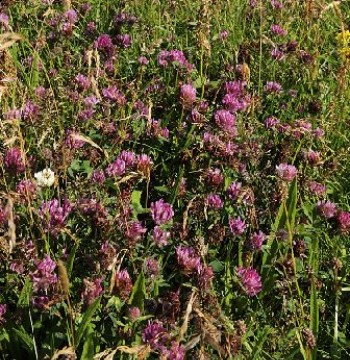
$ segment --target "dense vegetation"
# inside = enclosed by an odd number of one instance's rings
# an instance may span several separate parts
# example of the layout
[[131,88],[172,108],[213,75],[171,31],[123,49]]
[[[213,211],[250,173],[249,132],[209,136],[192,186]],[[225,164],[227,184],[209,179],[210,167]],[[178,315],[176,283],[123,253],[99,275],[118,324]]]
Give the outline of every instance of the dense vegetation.
[[349,280],[350,184],[349,127],[350,7],[347,1],[309,0],[201,0],[137,1],[1,0],[0,5],[0,347],[1,359],[285,359],[350,359],[350,307],[348,303]]

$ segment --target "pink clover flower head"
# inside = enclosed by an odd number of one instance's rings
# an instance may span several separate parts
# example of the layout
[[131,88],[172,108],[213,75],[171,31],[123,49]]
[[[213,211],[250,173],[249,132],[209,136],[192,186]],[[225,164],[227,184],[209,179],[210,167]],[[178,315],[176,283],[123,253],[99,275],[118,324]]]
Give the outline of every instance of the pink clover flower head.
[[212,267],[210,266],[200,266],[198,269],[198,275],[197,273],[198,279],[198,283],[200,287],[206,290],[209,288],[211,280],[214,278],[214,272]]
[[166,329],[164,328],[162,323],[158,322],[151,322],[142,332],[142,340],[145,344],[149,344],[152,350],[165,350],[166,348],[165,343],[167,343],[169,339],[170,336]]
[[147,230],[147,229],[142,226],[141,222],[137,221],[133,221],[133,222],[129,224],[125,233],[126,237],[134,241],[136,241],[140,239]]
[[101,169],[97,169],[95,170],[94,170],[91,176],[91,180],[93,183],[100,184],[104,183],[105,179],[105,175],[103,170]]
[[281,163],[280,165],[276,166],[276,170],[278,177],[285,181],[290,182],[296,177],[297,173],[297,168],[292,165],[290,165],[286,163]]
[[228,111],[226,110],[217,110],[214,115],[214,118],[215,122],[219,128],[233,135],[237,135],[237,130],[235,126],[236,125],[236,121],[235,116]]
[[158,64],[162,67],[166,67],[173,63],[177,64],[181,67],[186,68],[189,72],[193,70],[193,65],[188,62],[183,52],[179,50],[173,49],[175,50],[169,50],[171,51],[164,50],[159,53],[157,57]]
[[64,142],[66,146],[70,149],[77,149],[82,148],[85,144],[85,142],[84,141],[79,139],[79,134],[73,130],[69,129],[66,132],[66,136]]
[[264,87],[264,91],[268,93],[280,93],[283,89],[281,84],[277,82],[272,81],[268,81],[265,85]]
[[0,324],[5,322],[5,318],[4,317],[7,311],[7,305],[5,304],[0,304]]
[[75,80],[78,86],[81,90],[88,90],[91,86],[92,82],[91,82],[90,78],[89,78],[82,74],[78,74],[75,78]]
[[145,66],[149,64],[149,60],[144,56],[140,56],[138,59],[138,61],[141,66]]
[[137,170],[146,175],[148,174],[153,163],[151,157],[150,157],[146,154],[141,154],[136,156],[136,164]]
[[320,196],[326,194],[326,186],[322,184],[315,181],[310,181],[308,185],[310,192],[311,192],[317,196]]
[[279,10],[283,8],[283,4],[278,0],[270,0],[271,6],[274,8],[272,9]]
[[215,168],[213,169],[209,169],[206,174],[208,184],[215,186],[219,186],[224,180],[224,178],[222,174],[221,175],[221,171],[219,168]]
[[100,36],[99,36],[95,42],[94,43],[94,48],[101,51],[110,57],[114,55],[115,49],[111,38],[108,34],[104,34]]
[[240,235],[244,233],[246,226],[246,222],[239,217],[237,218],[230,218],[229,221],[229,225],[231,232],[235,235]]
[[184,347],[177,342],[172,340],[170,349],[166,349],[161,352],[162,356],[165,356],[165,359],[170,360],[185,360],[185,354],[186,352]]
[[93,303],[96,298],[100,296],[103,292],[102,284],[103,280],[103,278],[98,278],[92,281],[87,279],[83,279],[84,285],[84,289],[81,295],[81,296],[83,300],[86,304],[88,306]]
[[115,161],[108,165],[105,171],[106,174],[110,177],[118,176],[122,176],[125,172],[126,166],[125,161],[118,157]]
[[156,259],[152,258],[147,258],[145,262],[145,274],[150,276],[152,278],[156,277],[159,274],[160,270],[159,262]]
[[31,273],[31,277],[33,284],[33,288],[36,293],[40,290],[47,291],[51,285],[52,286],[57,283],[57,276],[54,271],[56,267],[56,263],[51,259],[49,255],[45,255],[47,256],[42,260],[35,260],[36,270]]
[[133,284],[129,274],[127,270],[123,268],[123,270],[118,271],[115,278],[115,283],[117,291],[122,298],[125,299],[129,296],[133,288]]
[[200,258],[196,253],[194,249],[190,247],[185,247],[181,246],[176,249],[177,261],[182,270],[183,271],[187,274],[194,273],[192,272],[197,272],[197,274],[202,267]]
[[196,90],[192,85],[188,84],[185,84],[181,86],[180,93],[180,99],[182,106],[186,109],[190,109],[195,102],[196,100]]
[[152,238],[155,243],[158,247],[162,247],[167,245],[168,244],[168,240],[170,236],[170,233],[160,228],[162,227],[159,226],[155,226],[154,230],[153,228]]
[[344,211],[340,211],[340,212],[337,217],[337,220],[340,232],[343,233],[348,233],[350,229],[350,212]]
[[206,201],[207,206],[212,209],[217,210],[222,209],[224,204],[223,200],[221,199],[219,195],[215,194],[211,194],[207,196]]
[[241,193],[242,188],[242,184],[239,182],[232,182],[227,189],[227,193],[229,198],[234,201],[235,200],[238,198]]
[[257,294],[261,292],[262,288],[262,283],[261,278],[257,271],[251,267],[248,268],[240,267],[235,270],[237,271],[236,272],[237,276],[241,282],[247,295],[252,297],[257,295]]
[[129,317],[131,321],[135,321],[137,319],[141,316],[141,312],[139,308],[137,307],[131,307],[129,310]]
[[51,233],[53,235],[58,235],[61,230],[65,227],[66,220],[72,210],[72,206],[68,199],[64,200],[62,207],[57,199],[54,199],[46,202],[42,202],[41,207],[39,210],[39,215],[43,222],[46,231]]
[[9,173],[17,175],[24,172],[25,170],[25,164],[21,150],[17,147],[13,147],[13,148],[8,149],[5,155],[4,162],[5,167],[6,169]]
[[173,208],[171,204],[166,203],[162,198],[154,203],[152,202],[150,207],[151,211],[152,218],[157,225],[161,225],[166,223],[170,221],[173,218],[174,214]]
[[266,119],[264,124],[266,129],[276,128],[276,125],[277,127],[280,123],[280,120],[274,117],[270,117]]
[[272,34],[280,36],[284,36],[287,35],[287,31],[281,27],[281,26],[277,24],[273,24],[270,29],[272,33]]
[[30,180],[28,179],[26,180],[24,179],[20,181],[16,187],[16,189],[17,193],[21,196],[22,200],[31,199],[35,198],[36,196],[36,187],[34,183]]
[[124,161],[127,168],[134,166],[136,160],[136,156],[134,152],[130,151],[128,151],[124,150],[120,153],[119,158]]
[[116,102],[119,106],[125,105],[126,101],[124,94],[117,88],[118,87],[114,85],[107,88],[102,89],[102,95],[108,100]]
[[125,49],[130,47],[132,43],[132,39],[130,35],[128,34],[118,34],[116,37],[116,41],[117,43],[120,47]]
[[262,246],[266,239],[266,235],[261,231],[254,233],[251,238],[251,245],[253,249],[257,250],[261,250],[262,248]]

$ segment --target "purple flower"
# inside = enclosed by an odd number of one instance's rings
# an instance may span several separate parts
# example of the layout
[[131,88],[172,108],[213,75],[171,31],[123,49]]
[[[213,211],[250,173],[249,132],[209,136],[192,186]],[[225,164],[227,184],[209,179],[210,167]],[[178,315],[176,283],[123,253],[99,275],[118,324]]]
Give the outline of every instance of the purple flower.
[[132,281],[128,272],[125,268],[122,270],[118,271],[116,275],[115,280],[116,289],[118,293],[122,299],[127,299],[131,292],[133,287]]
[[92,83],[91,82],[90,78],[89,78],[82,74],[78,74],[75,78],[75,80],[78,86],[81,90],[88,90],[91,86]]
[[28,100],[22,110],[22,116],[24,120],[35,120],[38,116],[39,112],[39,108],[37,104],[33,103],[33,102]]
[[160,269],[159,262],[155,259],[151,258],[147,258],[145,264],[145,271],[146,275],[148,275],[152,278],[156,277],[159,273]]
[[142,340],[145,344],[149,344],[152,350],[165,350],[166,348],[164,344],[167,342],[170,336],[166,330],[162,325],[162,323],[158,322],[151,322],[142,332]]
[[326,192],[326,186],[320,183],[313,181],[311,181],[308,185],[310,191],[317,196],[320,196],[325,194]]
[[187,274],[194,273],[192,272],[196,272],[198,273],[201,268],[202,267],[200,258],[195,252],[193,248],[180,246],[176,249],[177,261],[182,271],[183,271]]
[[215,168],[213,169],[209,169],[206,174],[206,179],[209,185],[218,186],[222,183],[224,179],[220,169],[219,168]]
[[143,66],[144,66],[148,65],[149,61],[145,56],[140,56],[138,59],[139,64]]
[[27,180],[24,179],[19,182],[16,188],[17,193],[20,195],[23,200],[29,200],[35,198],[36,192],[35,184],[30,180],[29,179]]
[[255,232],[252,236],[250,241],[251,243],[252,248],[256,250],[261,250],[262,248],[262,246],[266,239],[266,235],[261,231],[257,232]]
[[206,290],[209,288],[211,280],[215,277],[214,276],[213,268],[209,266],[200,266],[197,271],[198,271],[197,277],[198,275],[198,281],[199,287]]
[[132,40],[130,35],[128,34],[118,34],[116,37],[116,41],[119,46],[123,48],[129,48],[131,46]]
[[49,305],[50,300],[48,296],[35,296],[32,301],[33,306],[38,309],[40,310],[44,310],[48,308],[48,303]]
[[217,210],[222,209],[224,204],[222,200],[219,195],[213,194],[209,194],[206,199],[206,203],[208,207]]
[[91,176],[91,181],[98,184],[102,184],[105,180],[105,175],[103,170],[101,169],[97,169],[99,170],[94,170]]
[[223,131],[227,132],[232,135],[236,135],[237,133],[236,126],[235,128],[236,123],[235,116],[228,111],[226,110],[217,110],[214,115],[214,119],[216,123]]
[[186,68],[189,72],[193,70],[193,65],[188,62],[183,52],[179,50],[172,50],[170,51],[164,50],[159,53],[157,58],[159,66],[166,67],[173,63],[176,63],[182,67]]
[[61,230],[65,227],[66,220],[72,209],[72,205],[68,200],[64,200],[63,204],[61,207],[57,198],[46,202],[42,202],[41,208],[39,210],[39,215],[43,222],[45,227],[46,231],[54,235],[58,235]]
[[282,85],[276,82],[272,81],[268,81],[264,87],[264,91],[268,93],[280,93],[282,90]]
[[120,176],[124,174],[125,172],[126,165],[124,160],[123,160],[118,157],[115,161],[108,165],[105,171],[108,176],[111,177],[116,176]]
[[100,36],[99,36],[95,42],[94,43],[94,47],[99,50],[109,57],[111,57],[114,55],[115,49],[111,38],[108,34],[104,34]]
[[174,215],[174,212],[171,204],[166,203],[162,198],[154,203],[152,201],[151,206],[151,214],[154,221],[157,225],[165,224],[166,223],[172,219]]
[[181,86],[180,93],[180,99],[182,106],[186,109],[190,109],[195,101],[196,101],[196,90],[192,85],[188,84],[185,84]]
[[142,235],[148,230],[142,226],[141,222],[137,221],[135,221],[127,225],[127,228],[125,233],[126,237],[130,239],[135,242],[140,239],[141,239]]
[[261,278],[257,271],[251,267],[247,268],[240,267],[236,269],[236,273],[244,288],[247,295],[250,296],[256,296],[262,289],[262,285]]
[[0,304],[0,324],[5,322],[4,315],[6,314],[7,310],[7,305],[5,304]]
[[[271,57],[275,60],[280,61],[284,58],[285,54],[284,54],[283,50],[280,49],[276,47],[272,49],[270,55],[271,53]],[[277,91],[273,90],[273,91],[269,91],[271,92],[280,92],[279,90]],[[268,90],[264,90],[268,92]]]
[[75,10],[74,9],[71,9],[67,10],[64,14],[64,16],[68,22],[73,24],[77,22],[78,18],[78,16]]
[[168,360],[184,360],[185,358],[185,348],[177,342],[172,340],[170,349],[166,349],[162,351],[162,356],[165,356],[165,359]]
[[232,200],[236,200],[239,196],[241,194],[242,184],[239,182],[232,182],[229,186],[227,190],[228,197]]
[[141,312],[139,308],[137,307],[131,307],[129,310],[129,317],[131,321],[135,321],[137,319],[141,316]]
[[35,271],[31,272],[31,277],[33,284],[33,288],[35,292],[38,292],[39,290],[46,291],[52,286],[57,283],[57,276],[54,272],[56,267],[56,263],[51,259],[49,255],[45,255],[47,256],[42,260],[34,260],[36,267]]
[[136,160],[136,156],[134,152],[130,151],[129,151],[124,150],[120,153],[119,158],[125,162],[126,167],[131,167],[134,165]]
[[230,218],[229,221],[229,225],[231,232],[235,235],[240,235],[244,233],[246,227],[246,223],[239,217],[237,218]]
[[283,4],[278,0],[270,0],[271,6],[274,8],[272,9],[279,10],[283,8]]
[[226,30],[224,30],[220,32],[219,35],[220,40],[224,41],[225,40],[228,38],[229,34],[230,33]]
[[317,211],[319,214],[327,219],[333,218],[336,214],[337,212],[337,208],[335,204],[329,201],[318,201],[316,207]]
[[280,120],[274,117],[270,117],[266,119],[264,124],[266,129],[275,128],[278,124],[279,126]]
[[170,233],[160,228],[162,227],[159,226],[155,226],[154,230],[153,228],[152,238],[158,247],[166,246],[168,244],[168,240],[170,236]]
[[8,172],[16,175],[24,172],[25,170],[25,165],[21,150],[18,147],[14,147],[7,150],[4,161],[5,167]]
[[341,233],[347,233],[350,229],[350,212],[342,211],[341,210],[337,217],[338,225],[339,225],[339,229]]
[[21,117],[21,110],[20,110],[16,108],[9,110],[5,113],[4,114],[4,118],[7,120],[13,120],[20,119]]
[[114,101],[120,106],[125,105],[126,101],[125,97],[122,93],[117,87],[117,86],[114,85],[107,88],[102,89],[102,95],[109,100]]
[[87,279],[83,279],[84,285],[84,289],[81,295],[81,297],[87,306],[88,306],[94,302],[94,300],[98,297],[103,293],[103,289],[101,285],[103,281],[103,278],[96,278],[95,280],[91,281]]
[[276,35],[283,36],[287,35],[287,31],[280,26],[281,25],[273,24],[270,29],[273,34]]
[[145,175],[149,174],[151,166],[152,166],[152,160],[149,156],[145,154],[140,154],[142,155],[138,155],[136,159],[136,164],[137,170],[144,174]]
[[309,164],[314,165],[316,165],[320,163],[321,161],[321,156],[319,152],[313,150],[309,150],[309,151],[305,153],[306,160],[307,160]]
[[84,141],[79,139],[79,134],[73,130],[69,129],[66,132],[66,136],[64,142],[65,145],[70,149],[77,149],[82,148],[85,144],[85,142]]
[[280,165],[276,166],[276,170],[277,174],[282,180],[287,181],[289,182],[293,180],[297,174],[297,169],[292,165],[290,165],[286,163],[281,163]]

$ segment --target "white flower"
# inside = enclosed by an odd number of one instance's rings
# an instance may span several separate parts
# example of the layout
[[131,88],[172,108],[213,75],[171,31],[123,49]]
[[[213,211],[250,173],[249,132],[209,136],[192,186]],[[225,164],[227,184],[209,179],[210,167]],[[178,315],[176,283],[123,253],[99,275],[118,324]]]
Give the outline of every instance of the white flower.
[[35,173],[34,177],[36,178],[38,186],[45,187],[50,187],[54,184],[55,178],[54,172],[50,169],[44,169],[43,171],[36,173]]

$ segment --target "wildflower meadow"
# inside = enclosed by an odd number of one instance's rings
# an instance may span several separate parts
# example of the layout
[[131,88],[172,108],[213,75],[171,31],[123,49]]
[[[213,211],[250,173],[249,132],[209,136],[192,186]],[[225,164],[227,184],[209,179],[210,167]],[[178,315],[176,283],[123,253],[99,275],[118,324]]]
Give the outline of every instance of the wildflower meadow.
[[350,1],[308,0],[0,0],[0,358],[4,360],[80,359],[84,360],[141,359],[183,360],[246,359],[350,359]]

